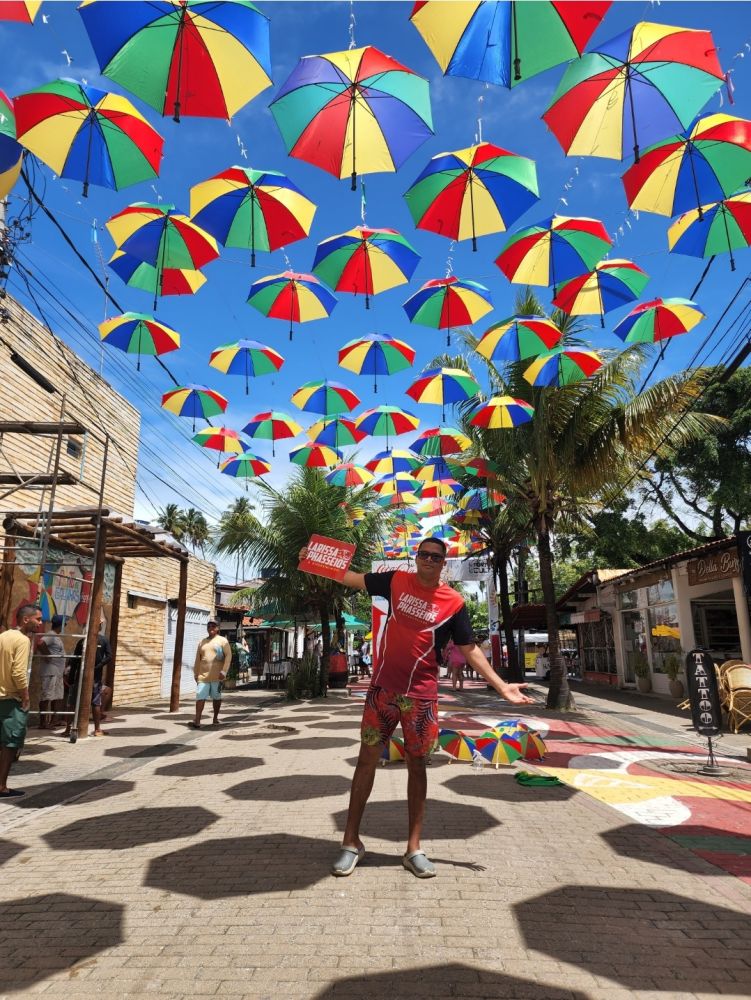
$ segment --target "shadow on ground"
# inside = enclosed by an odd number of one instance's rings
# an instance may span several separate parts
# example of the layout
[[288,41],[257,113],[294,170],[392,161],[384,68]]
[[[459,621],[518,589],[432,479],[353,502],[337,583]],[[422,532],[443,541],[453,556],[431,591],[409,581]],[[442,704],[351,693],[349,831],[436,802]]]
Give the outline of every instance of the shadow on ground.
[[105,752],[105,756],[136,759],[158,757],[187,752],[194,751],[196,747],[187,745],[174,743],[163,743],[150,746],[134,745],[109,747]]
[[195,836],[205,830],[219,818],[216,814],[201,807],[156,807],[136,809],[81,819],[45,834],[44,839],[51,848],[59,850],[123,850],[172,839]]
[[273,747],[278,749],[299,750],[313,750],[332,749],[344,747],[350,747],[359,741],[353,739],[341,737],[305,737],[307,738],[282,740],[273,744]]
[[457,794],[494,801],[511,802],[566,801],[576,794],[576,790],[566,785],[542,787],[520,787],[513,778],[513,773],[484,769],[480,775],[472,773],[457,774],[441,782],[444,786]]
[[[447,802],[433,799],[427,803],[423,835],[426,839],[465,840],[499,826],[500,822],[481,806],[464,803]],[[365,810],[362,826],[362,836],[376,837],[384,840],[400,842],[406,840],[407,830],[406,787],[404,799],[389,801],[369,802]],[[333,816],[339,830],[344,831],[347,813],[346,808]]]
[[[714,852],[724,854],[736,854],[739,858],[751,856],[751,837],[736,832],[687,824],[672,828],[668,835],[637,824],[630,824],[600,833],[600,837],[620,856],[690,873],[726,875],[727,871],[714,866],[708,868],[706,863],[691,852]],[[751,829],[751,816],[748,816],[748,828]]]
[[116,724],[111,724],[108,735],[119,738],[119,737],[132,738],[161,735],[167,731],[157,727],[121,727]]
[[38,773],[51,769],[55,765],[51,762],[32,758],[27,760],[22,757],[18,762],[13,765],[13,778],[27,774]]
[[25,849],[24,845],[19,844],[15,842],[6,840],[0,840],[0,867]]
[[264,760],[260,758],[236,757],[219,757],[214,759],[198,760],[182,760],[176,763],[157,768],[155,774],[165,776],[188,777],[197,777],[213,775],[222,775],[240,772],[264,764]]
[[343,718],[337,722],[328,721],[324,722],[316,722],[309,726],[310,729],[335,731],[350,730],[358,726],[358,722],[353,718]]
[[136,784],[131,781],[83,779],[78,780],[37,785],[27,790],[25,796],[4,800],[6,804],[23,809],[40,809],[61,804],[77,804],[80,796],[87,792],[86,801],[91,802],[110,798],[132,791]]
[[289,802],[343,795],[349,791],[351,783],[349,779],[338,775],[313,775],[291,775],[251,780],[236,785],[226,790],[226,794],[235,799],[244,800]]

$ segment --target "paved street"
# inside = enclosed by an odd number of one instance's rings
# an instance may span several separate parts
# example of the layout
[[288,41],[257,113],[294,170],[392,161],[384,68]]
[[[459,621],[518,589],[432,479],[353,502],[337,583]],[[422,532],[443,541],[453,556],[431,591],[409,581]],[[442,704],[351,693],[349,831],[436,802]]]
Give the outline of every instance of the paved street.
[[[156,706],[115,716],[107,738],[70,745],[46,734],[33,734],[15,783],[28,789],[25,799],[0,805],[0,914],[0,996],[130,997],[367,998],[636,998],[747,997],[751,991],[750,776],[743,763],[748,736],[723,740],[730,777],[713,783],[666,769],[665,759],[696,760],[684,718],[638,709],[616,700],[581,695],[579,712],[564,717],[538,709],[529,713],[547,726],[550,754],[542,766],[565,781],[559,788],[521,788],[508,769],[480,771],[438,755],[430,770],[430,800],[424,845],[439,867],[439,878],[418,882],[399,865],[406,825],[404,764],[380,768],[362,832],[369,854],[351,878],[335,880],[327,873],[343,824],[348,782],[356,755],[360,699],[335,692],[326,701],[289,705],[271,691],[231,694],[223,725],[197,733],[187,729],[188,707],[175,719]],[[456,698],[442,690],[442,723],[472,731],[511,713],[478,684]]]

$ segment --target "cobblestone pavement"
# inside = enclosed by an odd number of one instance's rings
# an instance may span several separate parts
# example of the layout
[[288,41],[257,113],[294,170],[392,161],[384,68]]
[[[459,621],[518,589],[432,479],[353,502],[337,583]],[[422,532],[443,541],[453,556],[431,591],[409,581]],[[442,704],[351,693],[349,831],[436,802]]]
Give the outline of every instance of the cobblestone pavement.
[[[196,733],[186,728],[188,710],[174,718],[156,705],[116,716],[108,737],[71,746],[48,734],[33,735],[15,777],[27,796],[0,804],[0,997],[128,998],[217,996],[375,1000],[417,997],[600,1000],[748,996],[751,992],[751,887],[649,825],[641,825],[578,787],[521,788],[509,769],[480,771],[436,757],[429,773],[430,795],[424,845],[440,871],[436,880],[416,881],[400,864],[406,828],[404,764],[380,768],[362,832],[369,853],[350,879],[333,879],[327,872],[341,832],[357,742],[361,700],[340,693],[319,702],[289,705],[265,691],[231,694],[223,725]],[[661,727],[674,735],[683,724],[652,712],[620,709],[617,702],[584,696],[578,714],[536,713],[552,725],[587,726],[649,741]],[[478,685],[440,706],[447,716],[470,719],[511,714]]]

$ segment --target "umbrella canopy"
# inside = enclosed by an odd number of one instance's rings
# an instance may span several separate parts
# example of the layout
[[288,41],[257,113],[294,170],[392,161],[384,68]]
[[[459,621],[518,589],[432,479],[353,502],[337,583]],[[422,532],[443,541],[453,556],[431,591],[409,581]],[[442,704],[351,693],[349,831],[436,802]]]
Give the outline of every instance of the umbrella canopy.
[[353,419],[342,417],[332,417],[319,420],[309,427],[306,432],[310,441],[316,444],[325,444],[336,448],[353,445],[362,441],[367,436],[364,432],[358,429]]
[[191,439],[204,448],[219,451],[219,458],[216,466],[219,467],[222,454],[228,452],[238,454],[244,453],[245,449],[238,432],[228,428],[211,426],[200,430]]
[[640,144],[646,145],[685,129],[725,80],[710,32],[641,21],[625,32],[587,53],[567,68],[548,109],[542,117],[567,154],[621,159],[632,151],[636,162],[640,160]]
[[358,487],[366,484],[372,481],[374,477],[372,472],[365,468],[352,463],[344,463],[337,466],[329,473],[325,477],[326,481],[333,485],[345,487]]
[[130,287],[137,288],[150,293],[154,296],[193,294],[205,284],[206,278],[202,272],[196,269],[166,268],[155,267],[117,249],[108,262],[108,266]]
[[18,96],[14,103],[19,141],[60,176],[83,182],[83,197],[88,195],[89,183],[117,190],[158,176],[164,140],[126,98],[69,80],[59,79]]
[[410,446],[413,451],[424,457],[431,456],[456,454],[470,448],[471,440],[461,431],[454,427],[440,426],[425,430]]
[[463,463],[465,472],[479,478],[491,479],[495,477],[500,473],[501,467],[496,463],[480,457],[470,459]]
[[599,262],[593,269],[566,282],[558,288],[558,293],[553,300],[553,305],[570,315],[599,315],[603,328],[605,313],[638,299],[649,280],[649,276],[632,261],[624,259],[612,259]]
[[391,736],[384,745],[380,758],[382,763],[389,762],[395,762],[404,760],[406,752],[403,739],[393,736]]
[[361,375],[371,374],[374,378],[374,392],[377,392],[377,375],[390,375],[405,369],[413,364],[416,352],[409,344],[392,336],[375,333],[371,333],[350,341],[339,350],[338,357],[339,366]]
[[284,363],[284,358],[272,348],[253,340],[244,339],[233,343],[220,346],[212,350],[208,364],[226,374],[244,375],[245,380],[245,395],[249,393],[249,377],[276,373]]
[[729,252],[731,270],[735,270],[734,250],[748,247],[751,240],[751,191],[747,190],[711,205],[687,212],[668,228],[668,241],[671,252],[706,258]]
[[291,400],[299,409],[328,416],[332,416],[351,411],[359,405],[360,400],[355,393],[340,383],[325,379],[318,381],[311,381],[298,388],[292,395]]
[[425,483],[444,481],[452,481],[456,475],[457,465],[451,463],[441,456],[435,456],[427,459],[415,472],[415,478]]
[[0,6],[0,21],[5,21],[31,24],[35,19],[42,4],[42,0],[5,0]]
[[472,325],[493,309],[490,291],[484,286],[476,282],[460,279],[454,276],[439,279],[433,279],[423,284],[419,290],[404,302],[403,306],[411,322],[434,328],[447,330],[447,345],[451,344],[451,329],[460,326]]
[[272,441],[272,458],[275,454],[275,441],[288,438],[293,438],[302,433],[302,427],[288,415],[281,411],[264,411],[253,416],[243,429],[243,433],[249,437]]
[[625,343],[652,343],[668,339],[673,336],[685,333],[694,328],[705,316],[695,302],[682,298],[674,298],[657,299],[636,306],[612,331]]
[[12,100],[0,89],[0,199],[4,199],[13,187],[20,174],[22,163],[23,149],[16,140],[16,128],[15,115]]
[[491,489],[484,487],[476,487],[466,491],[459,501],[460,508],[465,511],[485,511],[490,510],[502,504],[506,499],[504,495],[497,490]]
[[217,392],[203,385],[189,384],[169,391],[163,394],[161,404],[164,409],[176,415],[192,418],[194,432],[196,418],[208,419],[225,411],[228,405],[228,400]]
[[585,379],[595,373],[602,365],[602,360],[595,351],[568,349],[552,352],[535,359],[522,375],[528,383],[536,387],[547,386],[561,386]]
[[461,369],[447,368],[433,368],[425,371],[405,392],[419,403],[439,404],[442,408],[442,420],[445,420],[445,406],[468,399],[479,393],[480,388],[474,377]]
[[421,258],[404,237],[393,229],[375,229],[365,226],[359,226],[342,234],[330,237],[318,244],[312,271],[334,290],[355,294],[365,294],[365,308],[369,308],[370,296],[407,282],[411,277]]
[[470,421],[473,425],[489,429],[503,429],[512,428],[531,421],[534,415],[534,407],[524,400],[506,396],[495,396],[484,403],[475,411]]
[[236,478],[249,479],[268,474],[271,470],[271,465],[248,451],[244,451],[240,454],[231,456],[219,465],[220,473]]
[[517,2],[513,0],[447,3],[443,0],[418,0],[413,7],[410,19],[425,41],[445,74],[473,79],[509,87],[580,55],[611,4],[607,2]]
[[440,729],[438,741],[441,748],[449,754],[459,760],[464,761],[472,761],[474,758],[475,744],[474,740],[461,732],[447,729]]
[[190,214],[195,222],[225,246],[250,250],[252,268],[256,263],[256,250],[270,252],[307,237],[317,208],[287,176],[279,172],[238,166],[233,166],[192,187],[190,191]]
[[599,220],[583,217],[569,217],[554,215],[548,220],[521,230],[512,236],[495,262],[511,282],[545,286],[554,286],[591,268],[605,255],[613,241]]
[[340,179],[350,175],[352,190],[356,188],[357,175],[397,170],[415,149],[433,134],[428,82],[397,61],[372,46],[344,51],[303,57],[271,103],[270,109],[282,134],[289,155],[309,162]]
[[407,473],[394,473],[396,474],[383,476],[373,483],[373,489],[383,498],[399,496],[403,498],[409,496],[409,500],[403,501],[410,503],[416,502],[421,493],[423,484],[413,476]]
[[477,352],[484,357],[495,362],[515,363],[544,353],[555,347],[561,339],[562,333],[556,324],[546,317],[531,315],[529,316],[515,316],[493,325],[485,331],[476,348]]
[[154,0],[148,3],[106,3],[101,0],[84,0],[79,10],[102,73],[136,95],[163,115],[172,113],[175,121],[179,123],[181,115],[229,119],[241,108],[272,83],[268,20],[255,5],[247,0]]
[[341,452],[325,445],[317,445],[309,441],[304,444],[290,451],[289,458],[292,463],[303,466],[322,468],[335,466],[343,460]]
[[496,766],[503,765],[509,765],[522,757],[521,747],[514,745],[513,741],[508,741],[497,735],[487,735],[478,737],[475,742],[476,749],[488,762]]
[[424,482],[422,488],[420,495],[421,499],[437,499],[449,502],[458,500],[458,496],[463,490],[463,486],[457,481],[452,478]]
[[380,405],[363,412],[355,420],[356,426],[370,436],[386,436],[388,449],[388,439],[416,429],[419,425],[419,419],[409,412],[395,406],[385,405]]
[[741,187],[751,175],[751,121],[719,113],[701,117],[684,131],[650,146],[641,153],[640,160],[625,172],[622,179],[628,201],[632,209],[671,216],[697,208],[701,214],[703,205],[723,199]]
[[137,369],[140,370],[140,355],[156,356],[179,349],[180,343],[180,335],[174,329],[146,314],[127,312],[99,323],[100,339],[125,352],[138,355]]
[[293,324],[327,318],[337,303],[335,296],[312,275],[287,271],[279,274],[271,275],[256,281],[251,285],[247,302],[265,316],[289,322],[289,339],[293,337]]
[[420,460],[412,451],[404,449],[387,449],[376,454],[371,460],[366,463],[366,468],[372,471],[377,476],[392,475],[398,473],[411,473],[420,468]]

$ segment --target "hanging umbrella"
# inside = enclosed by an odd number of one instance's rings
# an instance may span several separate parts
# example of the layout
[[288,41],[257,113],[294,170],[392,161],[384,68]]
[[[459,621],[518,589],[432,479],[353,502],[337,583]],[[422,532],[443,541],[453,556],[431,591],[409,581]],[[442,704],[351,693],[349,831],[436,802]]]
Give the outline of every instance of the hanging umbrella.
[[576,277],[558,287],[557,294],[553,300],[553,305],[570,315],[599,315],[603,328],[605,313],[638,299],[649,280],[649,276],[632,261],[623,259],[612,259],[599,262],[594,269]]
[[705,317],[695,302],[682,298],[674,298],[657,299],[636,306],[612,331],[625,343],[654,343],[690,331]]
[[194,433],[196,418],[208,419],[224,412],[228,405],[228,400],[217,392],[203,385],[189,384],[166,392],[162,397],[162,407],[175,415],[192,418]]
[[425,483],[444,481],[450,481],[454,479],[454,471],[457,467],[451,465],[443,456],[430,456],[422,465],[418,467],[414,474],[417,479]]
[[370,308],[370,296],[408,282],[421,258],[403,236],[393,229],[375,229],[364,226],[359,226],[342,234],[330,237],[318,244],[313,267],[313,271],[334,290],[355,294],[365,294],[365,308]]
[[731,272],[735,270],[734,250],[748,247],[751,242],[751,191],[747,190],[723,200],[686,213],[668,228],[668,241],[671,252],[706,258],[729,252]]
[[629,204],[633,210],[671,216],[697,208],[701,217],[703,205],[724,199],[742,186],[751,175],[751,121],[719,113],[700,117],[681,133],[659,141],[642,152],[638,163],[633,164],[624,174],[622,179]]
[[367,436],[364,432],[358,429],[353,419],[342,417],[332,417],[319,420],[309,427],[306,432],[310,441],[316,444],[325,444],[336,448],[354,445],[361,442]]
[[272,441],[272,458],[275,454],[275,441],[288,438],[293,438],[302,433],[302,427],[284,412],[280,411],[266,411],[253,416],[243,429],[243,433],[249,437]]
[[166,268],[155,267],[117,249],[108,262],[108,266],[130,287],[137,288],[150,293],[154,296],[193,294],[204,285],[207,279],[203,273],[196,269]]
[[352,463],[345,463],[335,467],[330,473],[325,476],[326,481],[333,485],[345,487],[358,487],[366,484],[372,481],[374,477],[372,473],[367,469]]
[[299,408],[304,411],[322,414],[326,416],[332,416],[351,411],[359,405],[360,400],[355,393],[340,383],[324,379],[324,380],[308,382],[296,390],[290,400]]
[[69,80],[59,79],[18,96],[14,103],[19,141],[60,176],[83,182],[83,196],[87,197],[90,184],[117,190],[156,177],[159,173],[164,140],[126,98]]
[[423,284],[420,289],[404,302],[403,306],[411,322],[434,328],[447,330],[447,346],[451,343],[451,328],[471,325],[492,310],[493,306],[489,290],[481,284],[450,276],[445,278],[431,280]]
[[286,271],[279,274],[271,275],[253,282],[250,289],[247,302],[265,316],[289,322],[289,340],[293,338],[293,322],[302,323],[328,317],[338,301],[313,275]]
[[321,468],[335,466],[343,460],[341,452],[325,445],[317,445],[309,441],[304,444],[292,450],[289,455],[290,461],[300,466]]
[[610,6],[610,2],[517,2],[513,0],[447,3],[443,0],[418,0],[413,7],[410,19],[425,41],[445,74],[473,79],[509,87],[580,55]]
[[244,375],[245,380],[245,395],[249,394],[249,378],[277,372],[284,363],[284,358],[270,347],[253,340],[242,339],[234,343],[223,345],[212,350],[208,364],[226,374]]
[[470,421],[471,424],[488,429],[503,429],[512,428],[531,421],[534,415],[534,407],[524,400],[508,396],[494,396],[479,407],[474,413]]
[[382,764],[401,761],[405,759],[405,752],[404,742],[400,737],[391,736],[384,745],[380,758]]
[[12,100],[6,95],[4,91],[0,90],[0,200],[7,196],[19,177],[22,164],[23,149],[16,140],[16,124]]
[[476,347],[477,352],[484,357],[495,362],[514,363],[545,353],[555,347],[562,338],[561,330],[549,319],[543,316],[529,315],[531,316],[515,316],[493,325],[486,330]]
[[247,480],[268,474],[271,470],[271,465],[248,451],[244,451],[240,454],[231,456],[219,465],[220,472],[231,477],[245,479],[247,488]]
[[489,489],[485,487],[476,487],[466,491],[459,501],[459,505],[462,510],[469,511],[473,510],[482,511],[490,510],[504,503],[506,497],[497,490]]
[[[450,503],[443,499],[437,498],[423,500],[415,510],[423,518],[441,516],[455,512],[456,505],[453,501]],[[426,529],[429,536],[435,536],[437,532],[432,529]]]
[[419,403],[427,403],[441,405],[442,409],[442,420],[445,420],[445,406],[468,399],[479,393],[480,389],[479,385],[471,375],[461,369],[449,368],[433,368],[425,371],[405,392]]
[[605,255],[613,241],[599,220],[583,217],[569,217],[554,215],[548,220],[521,230],[512,236],[495,262],[511,282],[555,287],[559,283],[590,269]]
[[411,474],[421,467],[420,459],[411,451],[404,449],[387,449],[376,454],[371,460],[366,463],[366,467],[377,476],[391,475],[402,472]]
[[125,352],[138,355],[137,370],[140,370],[140,359],[141,355],[156,356],[179,349],[180,343],[180,336],[174,329],[146,314],[128,312],[103,321],[99,326],[101,340]]
[[271,64],[268,20],[255,5],[247,0],[154,0],[148,3],[107,3],[100,0],[84,0],[79,10],[102,73],[136,95],[163,115],[171,113],[177,123],[182,115],[229,119],[259,93],[271,85]]
[[440,747],[453,757],[461,761],[472,761],[474,758],[475,744],[474,740],[461,732],[448,729],[440,729],[438,740]]
[[693,119],[725,80],[710,32],[640,21],[622,34],[586,53],[568,67],[543,118],[568,156],[593,156],[621,159],[633,149],[635,161],[640,161],[640,145],[649,144],[687,128]]
[[269,105],[290,156],[304,160],[342,179],[350,174],[352,190],[356,189],[357,175],[397,170],[416,148],[433,134],[428,82],[397,61],[372,46],[345,51],[303,57]]
[[221,455],[228,452],[238,454],[244,453],[245,448],[237,432],[228,428],[210,426],[195,433],[191,439],[202,447],[220,452],[216,467],[220,467]]
[[0,21],[5,21],[30,24],[33,23],[42,4],[42,0],[4,0],[0,6]]
[[390,437],[395,437],[416,429],[419,425],[419,419],[412,414],[398,407],[383,404],[365,411],[355,419],[356,426],[370,436],[385,436],[388,450],[388,442]]
[[416,227],[459,241],[471,238],[473,251],[477,250],[477,237],[507,230],[540,197],[534,161],[484,141],[469,148],[435,155],[405,194],[405,198]]
[[445,426],[426,429],[411,445],[411,450],[424,457],[430,456],[455,454],[467,450],[471,444],[470,439],[458,429]]
[[350,341],[339,350],[338,357],[339,366],[360,375],[372,374],[374,378],[374,392],[377,393],[377,375],[390,375],[410,367],[414,361],[416,351],[405,342],[388,335],[371,333]]
[[496,463],[480,457],[475,457],[463,463],[465,472],[479,478],[491,479],[497,476],[501,471],[501,467]]
[[462,484],[452,478],[425,482],[419,496],[423,499],[435,499],[444,500],[447,502],[454,502],[458,501],[458,496],[463,490]]
[[390,476],[383,477],[372,484],[372,488],[378,494],[377,501],[379,505],[387,507],[393,506],[414,505],[418,503],[422,487],[421,483],[408,474],[401,473]]
[[511,743],[498,736],[479,736],[475,742],[476,749],[486,760],[497,768],[501,765],[509,765],[522,757],[521,749],[516,747]]
[[599,355],[594,351],[567,349],[552,352],[535,359],[523,374],[524,379],[535,387],[548,386],[561,386],[585,379],[595,373],[603,365]]
[[239,166],[233,166],[190,188],[190,211],[193,221],[227,247],[250,249],[252,268],[256,263],[256,250],[270,252],[307,237],[317,208],[286,175],[276,171],[268,171]]

